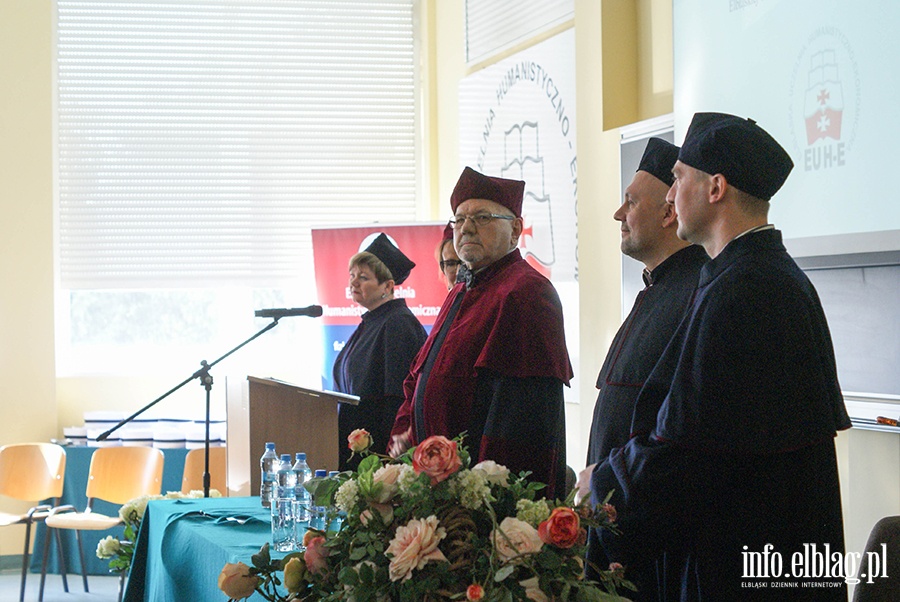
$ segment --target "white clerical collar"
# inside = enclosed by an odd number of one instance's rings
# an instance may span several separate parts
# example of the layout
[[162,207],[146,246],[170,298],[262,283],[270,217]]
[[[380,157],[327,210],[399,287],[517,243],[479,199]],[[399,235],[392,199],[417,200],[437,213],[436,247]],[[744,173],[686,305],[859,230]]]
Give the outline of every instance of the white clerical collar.
[[755,232],[774,229],[775,228],[774,224],[766,224],[764,225],[758,226],[745,231],[739,234],[732,239],[732,241],[737,239],[747,234],[753,233]]

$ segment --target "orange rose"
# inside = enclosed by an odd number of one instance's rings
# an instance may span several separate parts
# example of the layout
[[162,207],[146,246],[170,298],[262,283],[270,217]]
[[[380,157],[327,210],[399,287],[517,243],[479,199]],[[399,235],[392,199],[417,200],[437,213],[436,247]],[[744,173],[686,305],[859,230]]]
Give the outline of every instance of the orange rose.
[[241,562],[236,563],[227,563],[223,568],[218,578],[218,586],[221,591],[231,599],[238,600],[244,599],[250,597],[255,591],[259,581],[258,577],[250,575],[248,566]]
[[348,437],[348,448],[355,453],[359,453],[368,449],[372,444],[372,439],[370,433],[364,429],[357,429],[352,431]]
[[424,473],[431,478],[431,484],[434,485],[445,480],[460,469],[462,463],[457,452],[457,443],[442,436],[437,435],[428,438],[418,445],[415,449],[413,457],[413,468],[417,474]]
[[581,530],[579,517],[571,508],[565,507],[558,507],[552,511],[550,517],[539,525],[538,529],[538,533],[542,541],[547,544],[562,548],[570,548],[578,542],[579,534]]
[[304,559],[308,571],[312,574],[317,574],[327,567],[326,559],[329,554],[328,550],[325,546],[325,537],[319,535],[311,538],[306,544],[306,549],[304,553]]

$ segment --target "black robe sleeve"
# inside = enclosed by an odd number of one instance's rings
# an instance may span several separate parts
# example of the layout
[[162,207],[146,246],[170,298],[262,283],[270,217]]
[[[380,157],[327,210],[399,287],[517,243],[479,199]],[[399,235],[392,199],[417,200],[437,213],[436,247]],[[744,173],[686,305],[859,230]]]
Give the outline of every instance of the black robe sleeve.
[[492,460],[503,465],[516,474],[524,470],[532,472],[528,479],[546,484],[548,488],[541,492],[550,499],[565,497],[565,430],[563,383],[557,379],[549,377],[520,378],[504,376],[490,370],[480,370],[478,375],[471,427],[469,431],[469,448],[474,457],[476,449],[478,460]]

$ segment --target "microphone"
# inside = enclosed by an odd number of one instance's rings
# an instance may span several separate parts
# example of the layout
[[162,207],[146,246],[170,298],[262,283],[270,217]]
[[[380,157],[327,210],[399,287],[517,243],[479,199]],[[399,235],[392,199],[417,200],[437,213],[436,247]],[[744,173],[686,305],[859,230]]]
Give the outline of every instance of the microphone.
[[255,316],[265,318],[273,318],[277,319],[285,317],[305,316],[308,317],[320,317],[323,313],[323,308],[318,305],[312,305],[304,308],[283,308],[263,309],[255,311]]

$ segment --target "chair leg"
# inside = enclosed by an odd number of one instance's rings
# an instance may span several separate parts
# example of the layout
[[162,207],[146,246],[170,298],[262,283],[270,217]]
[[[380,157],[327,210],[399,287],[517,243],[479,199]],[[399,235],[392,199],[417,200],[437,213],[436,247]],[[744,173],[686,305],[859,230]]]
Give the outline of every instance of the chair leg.
[[[64,589],[64,592],[69,593],[69,589],[67,581],[67,574],[68,574],[66,561],[63,547],[61,530],[55,529],[54,531],[56,540],[59,558],[61,576]],[[48,532],[48,538],[49,536],[49,530]]]
[[126,577],[126,571],[121,571],[119,575],[118,584],[118,589],[117,602],[122,602],[123,598],[125,581]]
[[76,530],[76,539],[78,547],[79,558],[81,563],[82,574],[84,590],[87,594],[89,592],[87,576],[86,565],[84,557],[82,544],[80,530]]
[[23,560],[20,590],[19,602],[24,602],[24,597],[26,582],[26,578],[28,570],[30,537],[32,522],[30,519],[26,524],[25,543],[23,555]]
[[51,537],[51,528],[47,527],[46,530],[42,560],[41,577],[39,591],[38,601],[43,602],[43,598],[47,567],[49,552],[49,544]]

